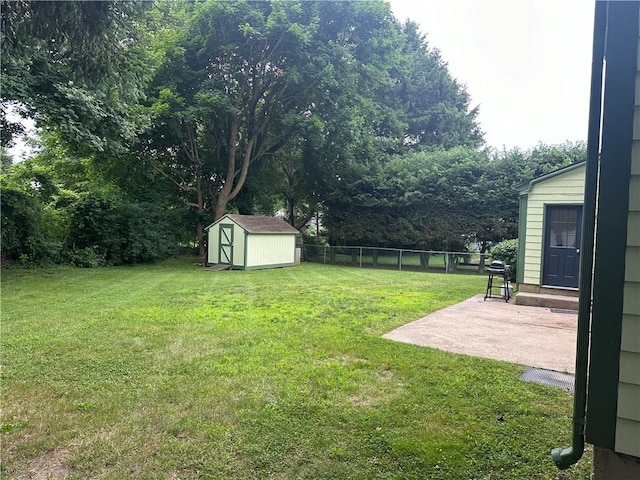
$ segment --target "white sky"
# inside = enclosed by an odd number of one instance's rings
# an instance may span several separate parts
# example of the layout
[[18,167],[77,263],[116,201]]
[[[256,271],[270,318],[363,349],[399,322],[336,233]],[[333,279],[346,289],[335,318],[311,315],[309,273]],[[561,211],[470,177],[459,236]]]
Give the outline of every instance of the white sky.
[[[7,149],[7,153],[12,156],[14,162],[20,161],[32,155],[35,150],[29,146],[24,138],[20,137],[15,139],[16,141],[14,146]],[[7,119],[11,122],[22,122],[25,128],[27,137],[34,134],[36,130],[34,121],[30,119],[23,119],[21,116],[17,115],[10,109],[7,115]]]
[[570,141],[586,140],[587,130],[593,24],[595,0],[388,0],[394,14],[401,22],[409,18],[419,24],[431,47],[439,49],[452,75],[466,87],[471,97],[471,106],[480,105],[479,120],[487,145],[498,149],[518,147],[527,150],[539,143],[554,144]]

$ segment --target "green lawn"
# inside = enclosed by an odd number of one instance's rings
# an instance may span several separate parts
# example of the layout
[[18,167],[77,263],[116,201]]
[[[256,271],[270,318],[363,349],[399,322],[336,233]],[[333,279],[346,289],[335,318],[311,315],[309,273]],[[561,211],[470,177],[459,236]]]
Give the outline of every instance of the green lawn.
[[564,391],[519,381],[522,367],[393,342],[380,338],[383,332],[485,290],[483,276],[433,274],[311,265],[278,270],[205,272],[190,260],[175,260],[152,266],[88,269],[3,270],[2,275],[2,478],[51,478],[268,479],[588,479],[589,462],[586,457],[572,470],[559,472],[547,452],[570,441],[571,396]]

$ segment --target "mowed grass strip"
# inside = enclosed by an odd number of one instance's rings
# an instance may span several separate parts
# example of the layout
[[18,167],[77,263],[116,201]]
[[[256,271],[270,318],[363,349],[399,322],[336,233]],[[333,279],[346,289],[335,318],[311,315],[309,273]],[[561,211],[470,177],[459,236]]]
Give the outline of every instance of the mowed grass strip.
[[397,343],[380,338],[384,332],[485,290],[485,277],[358,269],[306,264],[299,267],[275,270],[206,272],[184,259],[148,266],[90,269],[3,270],[2,275],[2,477],[7,478],[84,478],[375,479],[568,479],[589,478],[589,461],[563,473],[555,469],[548,453],[552,447],[568,445],[572,397],[563,391],[519,381],[520,366]]

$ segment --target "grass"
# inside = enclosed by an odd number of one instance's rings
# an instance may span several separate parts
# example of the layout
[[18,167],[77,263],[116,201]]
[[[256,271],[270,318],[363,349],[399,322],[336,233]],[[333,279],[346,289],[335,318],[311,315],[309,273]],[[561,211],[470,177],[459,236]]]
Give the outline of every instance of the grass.
[[548,452],[570,441],[571,396],[560,390],[519,381],[523,367],[393,342],[379,337],[388,330],[484,290],[484,277],[345,268],[309,264],[279,270],[205,272],[190,261],[174,260],[152,266],[87,269],[8,270],[2,272],[2,478],[84,478],[375,479],[586,479],[589,475],[588,459],[564,473],[554,468]]

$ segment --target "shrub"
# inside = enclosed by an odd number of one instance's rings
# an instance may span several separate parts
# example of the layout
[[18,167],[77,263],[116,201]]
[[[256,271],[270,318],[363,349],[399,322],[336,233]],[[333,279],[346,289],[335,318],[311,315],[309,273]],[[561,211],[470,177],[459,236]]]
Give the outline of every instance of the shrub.
[[492,259],[501,261],[508,265],[510,269],[510,280],[515,282],[517,270],[518,244],[518,239],[504,240],[490,248],[490,255]]
[[23,266],[51,264],[58,261],[62,244],[51,228],[52,220],[52,214],[40,201],[37,197],[27,192],[12,187],[3,187],[0,197],[0,233],[1,257],[3,261],[11,262],[18,261]]
[[98,252],[95,246],[85,247],[81,249],[72,249],[67,252],[67,262],[74,266],[84,268],[94,268],[108,265],[107,264],[104,255]]
[[91,267],[149,262],[168,257],[174,253],[176,241],[161,205],[149,203],[132,203],[98,193],[66,194],[62,193],[51,197],[46,203],[32,190],[3,185],[0,197],[0,255],[2,262],[10,264],[16,262],[23,267],[65,262],[80,267]]
[[148,262],[170,257],[175,251],[175,239],[168,233],[169,227],[160,208],[154,204],[146,203],[124,203],[116,206],[114,214],[116,225],[115,231],[119,239],[118,252],[114,255],[119,259],[119,263],[127,264]]
[[83,194],[70,208],[70,220],[68,240],[71,263],[88,267],[105,263],[111,265],[141,263],[158,260],[169,256],[174,253],[175,241],[172,235],[168,234],[169,228],[160,206],[147,203],[128,203],[115,200],[99,194]]

